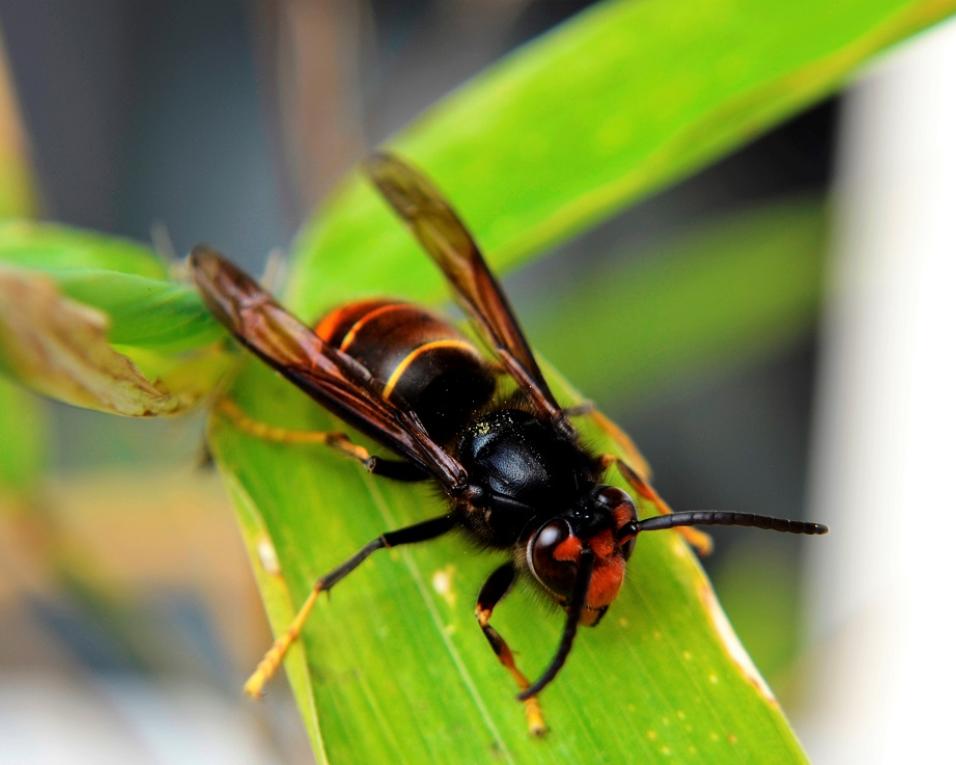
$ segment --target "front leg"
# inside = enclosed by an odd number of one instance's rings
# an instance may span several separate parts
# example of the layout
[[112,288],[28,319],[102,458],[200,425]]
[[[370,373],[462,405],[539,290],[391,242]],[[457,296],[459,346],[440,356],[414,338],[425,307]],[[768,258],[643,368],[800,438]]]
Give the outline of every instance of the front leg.
[[565,408],[564,412],[567,417],[578,417],[587,416],[607,435],[612,439],[623,452],[629,463],[645,482],[649,482],[652,477],[651,467],[632,439],[615,423],[595,406],[594,401],[584,401],[576,405]]
[[[604,469],[616,464],[622,476],[638,495],[654,504],[661,514],[670,514],[674,511],[659,495],[651,484],[651,469],[649,464],[628,435],[589,400],[563,410],[568,417],[587,416],[616,443],[626,456],[627,462],[612,454],[604,454],[601,458]],[[712,552],[713,542],[709,534],[690,527],[679,527],[678,531],[702,556]]]
[[[495,607],[510,590],[517,576],[517,572],[513,564],[509,562],[501,566],[493,572],[483,586],[478,597],[475,610],[476,619],[490,646],[501,663],[513,677],[522,693],[531,687],[527,677],[517,668],[512,651],[504,639],[489,623]],[[523,700],[529,732],[539,737],[547,732],[547,727],[544,721],[537,695]]]

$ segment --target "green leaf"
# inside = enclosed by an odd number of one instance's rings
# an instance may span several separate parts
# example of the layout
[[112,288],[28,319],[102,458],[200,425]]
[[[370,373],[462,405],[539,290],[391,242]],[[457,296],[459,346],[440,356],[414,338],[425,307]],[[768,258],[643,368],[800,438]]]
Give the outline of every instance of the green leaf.
[[191,407],[218,382],[229,362],[217,347],[225,332],[205,309],[194,289],[171,278],[165,264],[147,248],[130,240],[46,224],[12,221],[0,225],[0,367],[42,393],[76,405],[128,416],[174,415]]
[[[382,554],[368,562],[318,608],[287,668],[318,757],[336,762],[528,762],[631,762],[699,758],[713,762],[785,762],[805,760],[790,730],[740,650],[698,566],[677,538],[663,534],[640,540],[625,590],[601,628],[583,633],[566,670],[542,700],[554,731],[546,741],[529,740],[507,676],[495,662],[471,618],[472,602],[493,561],[453,540]],[[863,61],[955,11],[956,0],[889,0],[787,4],[748,0],[648,0],[602,4],[523,48],[437,105],[391,143],[425,168],[458,208],[499,272],[603,220],[634,200],[683,177],[840,86]],[[314,578],[382,531],[440,512],[429,491],[376,481],[330,454],[260,442],[218,421],[210,437],[240,514],[273,625],[282,631]],[[289,291],[291,306],[307,320],[339,301],[382,292],[434,304],[447,294],[439,276],[365,183],[353,175],[303,233],[296,247],[297,269]],[[258,419],[297,428],[337,428],[332,419],[256,364],[246,370],[233,391],[240,405]],[[520,663],[532,673],[546,662],[556,642],[561,620],[520,591],[496,613],[496,624],[520,652]],[[647,313],[646,320],[662,327],[674,317]],[[577,397],[562,383],[556,386],[568,401]]]
[[38,401],[31,394],[0,375],[0,437],[3,441],[3,446],[0,450],[0,507],[4,506],[3,495],[23,496],[29,494],[38,481],[46,458],[46,422]]
[[61,293],[77,302],[102,311],[110,318],[109,339],[112,344],[171,352],[203,347],[223,338],[225,334],[221,327],[205,309],[197,293],[190,286],[172,279],[166,264],[147,247],[131,240],[51,224],[11,221],[0,225],[0,264],[44,274],[55,283]]
[[225,332],[220,324],[207,311],[195,289],[180,283],[97,269],[58,272],[52,275],[63,294],[76,301],[100,310],[110,317],[109,340],[115,345],[172,352],[204,347],[224,338]]
[[[303,644],[293,648],[287,668],[317,752],[332,762],[460,763],[495,762],[617,763],[698,758],[707,762],[800,762],[804,757],[784,718],[737,643],[696,560],[677,536],[669,532],[640,538],[623,592],[600,627],[582,631],[567,667],[541,700],[552,732],[542,740],[529,737],[511,679],[495,660],[473,618],[473,604],[483,580],[507,555],[483,553],[452,536],[410,548],[378,553],[337,587],[331,600],[322,599],[306,628]],[[248,436],[223,418],[213,421],[210,440],[236,505],[273,627],[282,631],[316,578],[383,531],[440,514],[444,508],[431,489],[387,482],[322,449],[277,445]],[[497,608],[493,623],[508,639],[529,675],[540,671],[556,647],[563,619],[523,585]],[[295,428],[338,429],[332,418],[256,362],[245,369],[234,390],[239,406],[261,420]],[[585,421],[584,436],[598,448],[610,448],[607,438]],[[550,375],[561,401],[579,400],[566,384]]]
[[[836,89],[868,58],[954,12],[956,0],[808,0],[796,4],[758,0],[645,0],[601,4],[513,53],[432,108],[391,142],[399,152],[421,164],[462,214],[498,272],[599,222],[633,201],[683,177]],[[297,246],[299,268],[290,290],[291,304],[307,317],[335,301],[382,291],[432,303],[444,293],[439,277],[399,228],[368,186],[353,176],[303,234]]]
[[168,278],[168,268],[148,247],[127,239],[54,224],[17,220],[0,223],[0,262],[12,266],[54,274],[78,270],[93,269],[111,271],[154,279]]
[[[711,369],[725,368],[783,346],[812,325],[820,302],[826,221],[823,206],[819,201],[791,199],[769,204],[709,222],[645,252],[643,258],[611,258],[606,269],[594,270],[580,279],[559,301],[544,302],[539,309],[528,313],[527,329],[537,348],[590,395],[606,403],[623,396],[632,401],[654,393],[677,378],[696,377]],[[561,320],[564,316],[575,316],[573,323]]]

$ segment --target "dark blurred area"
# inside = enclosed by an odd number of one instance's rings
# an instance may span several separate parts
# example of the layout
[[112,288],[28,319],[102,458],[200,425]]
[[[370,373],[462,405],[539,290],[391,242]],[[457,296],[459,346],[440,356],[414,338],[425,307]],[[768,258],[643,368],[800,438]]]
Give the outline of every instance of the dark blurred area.
[[[43,197],[45,218],[170,245],[178,257],[199,241],[213,242],[231,257],[260,273],[270,250],[287,248],[303,219],[348,167],[430,104],[509,51],[583,8],[587,3],[534,1],[372,2],[144,2],[50,0],[40,4],[3,1],[0,18]],[[657,487],[676,509],[716,508],[797,518],[804,515],[810,411],[816,358],[814,333],[806,330],[795,343],[755,360],[682,379],[636,401],[627,395],[628,381],[607,368],[608,388],[617,391],[608,412],[634,436],[655,468]],[[573,290],[576,274],[610,268],[614,257],[639,257],[644,248],[709,219],[771,199],[826,195],[830,182],[837,107],[828,101],[693,177],[653,197],[506,279],[519,313],[535,314],[560,290]],[[717,531],[717,552],[705,563],[744,641],[777,689],[785,693],[796,632],[799,540]],[[200,445],[198,422],[142,423],[56,407],[56,467],[61,476],[93,467],[163,462],[186,474]],[[179,674],[208,673],[225,697],[236,692],[250,650],[265,643],[263,624],[256,624],[222,660],[217,644],[222,632],[196,610],[217,598],[184,593],[185,578],[156,578],[170,590],[146,604],[148,624],[162,624],[163,639],[182,641],[187,668]],[[73,605],[31,615],[72,647],[81,664],[96,672],[116,637],[104,638],[91,613]],[[217,593],[247,598],[248,613],[227,623],[237,631],[259,616],[248,573],[221,571],[223,559],[241,569],[238,536],[220,543],[212,530],[207,537],[223,583]],[[306,756],[307,743],[263,748],[275,762]],[[292,704],[284,706],[287,720],[263,740],[298,736]],[[777,643],[755,626],[762,618],[776,623]],[[133,657],[110,669],[115,675],[138,665]],[[187,535],[196,521],[185,518],[175,528]],[[228,512],[221,506],[216,517],[228,525]],[[8,647],[0,638],[0,670]]]

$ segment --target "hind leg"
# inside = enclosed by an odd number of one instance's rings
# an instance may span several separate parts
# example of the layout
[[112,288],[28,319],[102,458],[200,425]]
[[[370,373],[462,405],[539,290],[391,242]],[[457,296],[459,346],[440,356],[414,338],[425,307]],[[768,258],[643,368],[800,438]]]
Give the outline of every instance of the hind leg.
[[412,482],[426,480],[429,476],[414,464],[401,460],[384,458],[372,455],[363,447],[351,441],[345,433],[339,432],[307,431],[293,430],[272,425],[255,419],[246,414],[234,401],[228,398],[222,398],[217,401],[215,408],[216,413],[224,416],[241,430],[259,439],[288,444],[320,444],[333,449],[342,455],[361,463],[372,473],[394,480]]

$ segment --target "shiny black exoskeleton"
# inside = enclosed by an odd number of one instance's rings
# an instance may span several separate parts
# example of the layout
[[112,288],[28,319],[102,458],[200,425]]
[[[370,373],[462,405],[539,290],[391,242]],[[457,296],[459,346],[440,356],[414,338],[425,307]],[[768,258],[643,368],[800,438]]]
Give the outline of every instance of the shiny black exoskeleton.
[[[482,546],[510,552],[481,587],[474,614],[494,653],[518,684],[532,733],[546,730],[536,696],[554,678],[568,656],[579,624],[596,625],[618,594],[639,532],[682,527],[689,540],[705,550],[710,539],[689,527],[704,525],[755,526],[794,533],[823,534],[827,529],[819,524],[717,511],[673,513],[650,484],[646,465],[624,434],[592,407],[563,408],[550,388],[506,298],[464,224],[425,177],[394,156],[379,153],[365,163],[369,178],[439,267],[494,358],[490,359],[450,323],[420,306],[390,299],[360,300],[334,309],[312,330],[287,311],[253,279],[208,247],[196,247],[191,256],[195,282],[211,311],[243,345],[327,409],[394,455],[374,455],[343,433],[297,433],[250,419],[227,402],[220,409],[252,436],[290,443],[323,443],[360,462],[373,473],[396,480],[430,480],[448,502],[442,515],[381,534],[320,578],[286,632],[277,639],[246,684],[248,694],[257,696],[302,630],[319,594],[331,589],[377,550],[430,540],[459,529]],[[494,609],[519,577],[527,576],[567,612],[561,641],[549,665],[533,684],[516,666],[512,650],[490,622]],[[633,466],[610,452],[597,457],[582,446],[570,418],[585,412],[632,456]],[[622,490],[605,484],[605,472],[613,465],[637,495],[654,506],[662,514],[639,521],[633,499]],[[515,390],[505,402],[495,399],[498,381],[507,375]]]
[[508,548],[534,531],[534,522],[539,518],[559,515],[583,506],[603,473],[599,460],[591,456],[575,441],[563,435],[548,423],[521,408],[507,408],[492,411],[478,418],[467,428],[458,445],[458,457],[482,493],[473,499],[474,510],[464,514],[464,523],[476,540],[489,547]]

